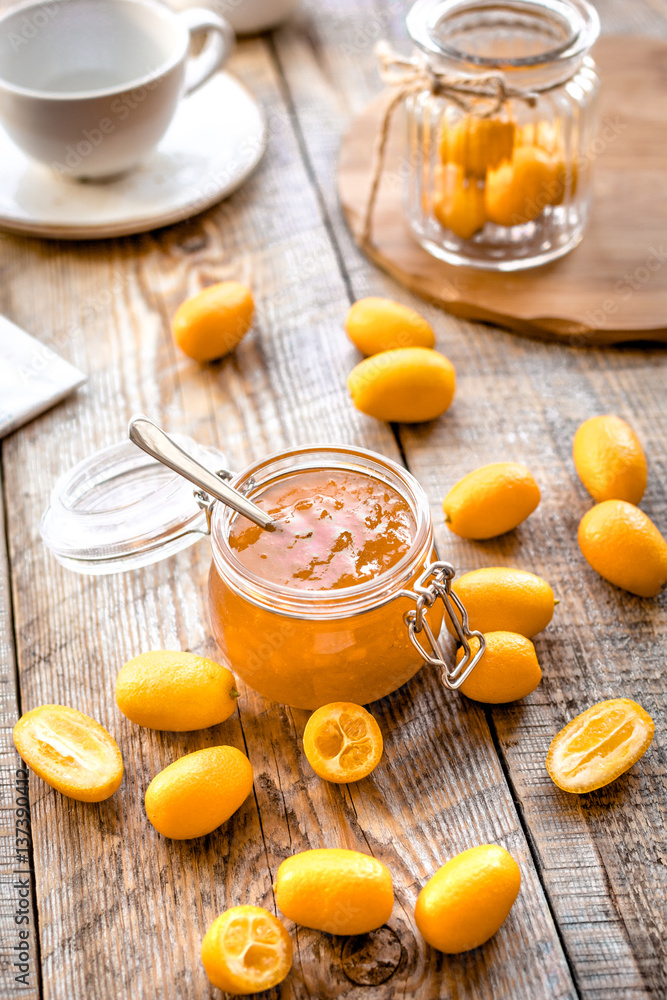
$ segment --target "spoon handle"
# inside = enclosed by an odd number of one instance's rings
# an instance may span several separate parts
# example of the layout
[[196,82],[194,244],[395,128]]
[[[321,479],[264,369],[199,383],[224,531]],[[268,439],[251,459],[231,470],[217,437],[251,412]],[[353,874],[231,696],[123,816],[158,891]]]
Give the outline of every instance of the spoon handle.
[[258,506],[202,465],[172,440],[167,434],[145,415],[140,414],[132,417],[128,427],[129,438],[132,442],[154,458],[188,480],[207,493],[264,529],[273,530],[274,524],[271,518]]

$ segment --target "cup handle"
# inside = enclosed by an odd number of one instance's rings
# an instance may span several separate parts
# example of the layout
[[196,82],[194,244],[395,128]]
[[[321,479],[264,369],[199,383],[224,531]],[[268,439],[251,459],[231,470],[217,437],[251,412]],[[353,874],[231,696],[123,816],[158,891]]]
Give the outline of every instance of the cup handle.
[[179,13],[178,17],[191,35],[200,31],[207,32],[207,38],[199,55],[189,61],[186,71],[184,96],[188,96],[199,88],[220,68],[226,63],[235,45],[235,35],[232,27],[225,19],[203,8],[190,8]]

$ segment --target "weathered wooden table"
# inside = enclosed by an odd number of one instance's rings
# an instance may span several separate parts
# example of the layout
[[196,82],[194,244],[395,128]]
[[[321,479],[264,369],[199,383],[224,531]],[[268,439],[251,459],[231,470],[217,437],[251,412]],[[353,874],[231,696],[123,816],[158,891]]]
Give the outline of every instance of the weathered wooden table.
[[[578,551],[575,527],[590,503],[571,466],[571,440],[578,422],[595,413],[618,412],[635,426],[648,454],[651,474],[643,508],[666,529],[667,499],[665,351],[648,346],[591,351],[532,342],[491,327],[467,324],[414,301],[359,256],[340,218],[334,183],[337,146],[347,121],[378,89],[372,48],[381,35],[403,41],[405,3],[394,0],[310,0],[300,21],[270,36],[241,42],[231,67],[265,104],[270,124],[269,150],[257,173],[233,198],[190,222],[148,235],[109,242],[73,244],[0,237],[0,310],[90,374],[89,383],[76,396],[2,442],[4,530],[0,546],[0,619],[2,738],[0,934],[1,996],[60,1000],[192,1000],[214,996],[199,960],[200,939],[213,917],[228,905],[249,902],[274,908],[271,883],[281,859],[307,847],[340,845],[373,853],[392,868],[397,899],[389,929],[361,944],[298,928],[293,973],[272,996],[380,1000],[394,996],[488,1000],[633,1000],[667,997],[667,924],[665,598],[641,600],[607,585],[590,570]],[[180,735],[139,730],[114,707],[114,677],[125,660],[148,648],[183,648],[215,656],[205,602],[209,549],[206,541],[154,567],[113,577],[88,579],[62,569],[44,549],[37,529],[55,477],[95,449],[124,438],[128,417],[137,410],[226,451],[231,469],[290,444],[324,440],[360,444],[406,462],[431,498],[440,551],[463,569],[500,563],[528,568],[549,578],[561,600],[550,628],[535,640],[545,677],[537,691],[519,704],[487,710],[445,690],[429,667],[398,692],[372,706],[385,735],[385,760],[369,779],[351,787],[327,785],[313,775],[299,747],[307,713],[272,704],[244,688],[237,715],[216,729]],[[350,300],[371,293],[391,295],[424,310],[458,373],[457,400],[448,414],[432,425],[391,429],[355,412],[343,384],[357,357],[341,328]],[[413,908],[420,886],[443,861],[462,849],[491,840],[505,845],[520,863],[524,884],[511,916],[490,944],[460,957],[443,957],[425,946],[414,926]],[[68,801],[31,775],[29,833],[20,766],[10,734],[18,713],[47,701],[73,705],[103,722],[122,746],[127,772],[119,792],[100,806]],[[223,741],[247,751],[256,773],[255,793],[225,826],[203,840],[171,843],[157,835],[144,814],[143,793],[151,777],[178,755]],[[656,719],[655,741],[639,765],[609,788],[580,798],[559,792],[545,772],[548,742],[567,720],[596,700],[619,695],[637,698]],[[544,490],[540,508],[518,531],[488,543],[466,543],[447,532],[440,513],[441,496],[462,473],[499,457],[524,461]],[[255,328],[231,358],[199,368],[172,347],[168,322],[179,301],[205,284],[234,277],[252,284],[259,308]],[[666,0],[605,0],[605,29],[667,35]]]

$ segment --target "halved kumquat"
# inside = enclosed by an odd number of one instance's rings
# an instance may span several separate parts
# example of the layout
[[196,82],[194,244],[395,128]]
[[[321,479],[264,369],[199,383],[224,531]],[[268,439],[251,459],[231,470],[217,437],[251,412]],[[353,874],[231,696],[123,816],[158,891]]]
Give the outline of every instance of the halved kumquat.
[[109,798],[119,787],[123,774],[123,763],[120,749],[108,731],[92,718],[75,709],[60,705],[43,705],[24,714],[13,729],[14,741],[18,752],[27,765],[46,782],[67,797],[87,802],[98,802]]
[[607,785],[633,766],[643,755],[652,741],[655,727],[652,719],[640,705],[630,699],[618,698],[597,703],[576,717],[557,734],[550,746],[546,761],[547,771],[556,785],[567,792],[586,793]]
[[319,708],[311,716],[305,728],[303,740],[305,754],[311,766],[318,776],[334,783],[350,783],[366,777],[378,764],[383,752],[383,739],[378,724],[370,713],[361,706],[350,702],[334,702]]
[[292,967],[292,943],[286,928],[273,914],[261,907],[249,905],[241,905],[230,908],[217,917],[208,929],[201,946],[201,957],[208,977],[212,984],[222,990],[235,995],[247,995],[269,989],[283,981]]

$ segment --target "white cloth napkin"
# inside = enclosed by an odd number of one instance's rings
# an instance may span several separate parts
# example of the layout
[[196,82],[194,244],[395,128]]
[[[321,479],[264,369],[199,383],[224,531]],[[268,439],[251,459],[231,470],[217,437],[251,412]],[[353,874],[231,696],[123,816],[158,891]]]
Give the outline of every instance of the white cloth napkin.
[[0,316],[0,439],[61,400],[85,381],[87,376],[4,317]]

